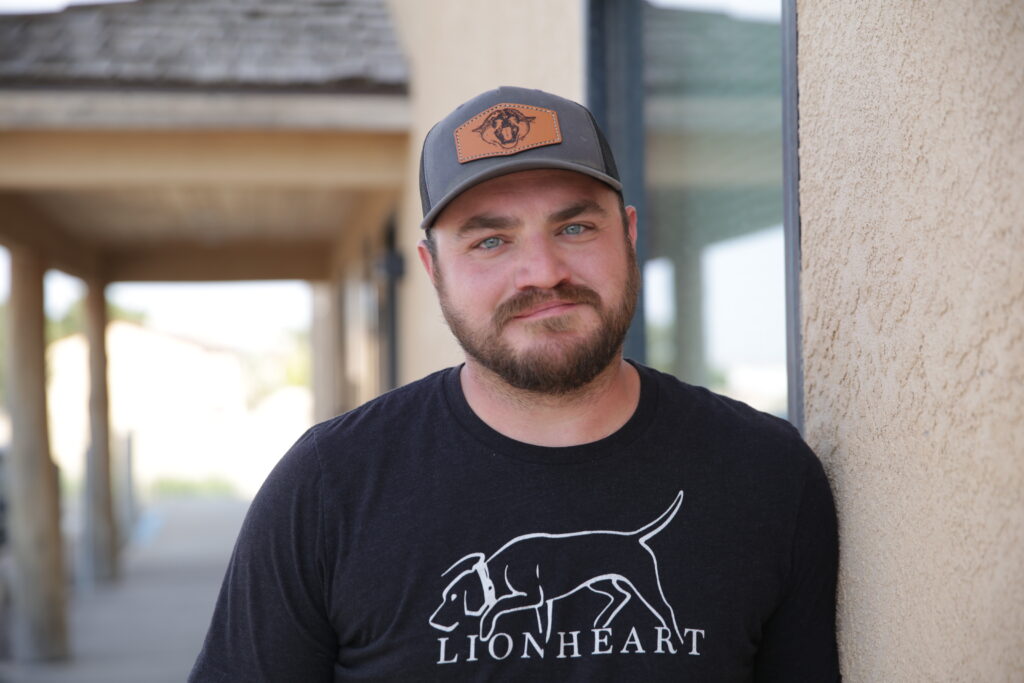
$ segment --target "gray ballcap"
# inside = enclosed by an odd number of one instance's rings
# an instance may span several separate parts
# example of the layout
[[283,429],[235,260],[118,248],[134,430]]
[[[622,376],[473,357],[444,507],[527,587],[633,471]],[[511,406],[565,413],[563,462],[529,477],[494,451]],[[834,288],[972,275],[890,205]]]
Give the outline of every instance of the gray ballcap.
[[430,227],[441,210],[460,193],[481,182],[504,174],[533,169],[550,168],[576,171],[597,178],[621,193],[622,188],[610,148],[589,110],[575,102],[543,91],[514,87],[500,87],[477,96],[461,105],[432,128],[425,137],[420,163],[420,190],[424,216],[421,227]]

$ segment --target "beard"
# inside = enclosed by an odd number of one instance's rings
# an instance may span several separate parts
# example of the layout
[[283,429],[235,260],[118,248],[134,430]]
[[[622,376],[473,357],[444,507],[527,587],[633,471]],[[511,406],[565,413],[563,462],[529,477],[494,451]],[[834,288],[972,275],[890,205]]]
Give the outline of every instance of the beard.
[[[437,290],[442,311],[450,329],[467,355],[517,389],[540,394],[564,395],[580,389],[592,381],[618,357],[637,304],[640,278],[633,245],[627,243],[627,277],[621,297],[612,305],[607,305],[595,291],[585,286],[563,283],[551,289],[531,288],[518,293],[501,303],[495,310],[488,325],[475,330],[452,305],[445,288],[441,270],[435,269]],[[545,337],[532,347],[517,351],[502,336],[503,329],[519,314],[549,300],[555,300],[590,306],[598,313],[599,323],[595,330],[582,339],[566,338],[574,333],[574,325],[568,314],[525,323]]]

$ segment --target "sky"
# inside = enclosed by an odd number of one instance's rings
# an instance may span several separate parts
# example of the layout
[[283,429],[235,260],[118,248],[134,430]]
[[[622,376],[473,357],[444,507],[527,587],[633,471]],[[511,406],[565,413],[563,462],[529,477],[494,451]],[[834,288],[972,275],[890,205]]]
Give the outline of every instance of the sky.
[[120,283],[108,287],[107,295],[109,300],[125,308],[147,313],[147,326],[214,345],[247,351],[263,351],[277,348],[295,331],[310,329],[312,301],[309,284],[298,281],[263,281],[257,282],[203,283]]
[[[309,284],[299,281],[256,282],[204,283],[119,283],[107,287],[107,300],[123,308],[144,313],[149,327],[214,346],[254,352],[275,349],[295,331],[309,329],[312,304]],[[81,279],[50,269],[45,278],[45,308],[51,318],[60,318],[86,291]],[[0,300],[6,300],[9,292],[9,256],[6,249],[0,248]]]
[[673,7],[706,11],[721,12],[737,18],[767,21],[780,21],[782,0],[647,0],[652,4],[664,7]]
[[[721,368],[736,364],[759,365],[784,364],[786,355],[784,236],[782,225],[778,225],[710,245],[701,255],[704,342],[710,366]],[[647,261],[644,268],[644,312],[649,322],[655,325],[671,325],[677,320],[674,265],[666,257]]]
[[711,367],[725,367],[734,363],[760,365],[786,362],[784,228],[780,225],[709,246],[702,255],[702,275],[704,282],[704,310],[705,342]]
[[114,2],[128,2],[132,0],[0,0],[0,14],[47,12],[60,11],[69,5],[78,4],[106,4]]

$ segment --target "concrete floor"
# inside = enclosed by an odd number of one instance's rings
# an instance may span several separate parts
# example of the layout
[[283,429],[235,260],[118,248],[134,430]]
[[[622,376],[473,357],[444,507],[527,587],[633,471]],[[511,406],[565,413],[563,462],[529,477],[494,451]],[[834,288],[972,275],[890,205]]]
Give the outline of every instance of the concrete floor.
[[111,586],[90,591],[74,590],[69,611],[70,636],[73,655],[70,662],[50,665],[0,663],[0,681],[7,683],[183,683],[202,644],[230,552],[248,503],[243,501],[199,498],[163,501],[147,506],[136,541],[123,554],[123,579]]

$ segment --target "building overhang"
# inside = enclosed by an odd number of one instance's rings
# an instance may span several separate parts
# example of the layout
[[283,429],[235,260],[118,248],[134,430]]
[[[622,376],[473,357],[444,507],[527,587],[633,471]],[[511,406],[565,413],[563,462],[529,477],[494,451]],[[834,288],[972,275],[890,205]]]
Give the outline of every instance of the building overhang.
[[0,244],[30,246],[47,256],[49,265],[82,276],[108,280],[328,279],[340,271],[339,255],[359,253],[353,246],[379,231],[391,212],[408,174],[409,103],[405,95],[298,93],[53,90],[5,89],[0,97],[0,205],[8,219],[0,224]]
[[89,129],[96,130],[202,130],[231,128],[270,130],[319,130],[402,133],[409,129],[411,117],[408,98],[404,95],[350,94],[275,92],[198,92],[185,90],[41,89],[43,88],[0,88],[0,131]]

